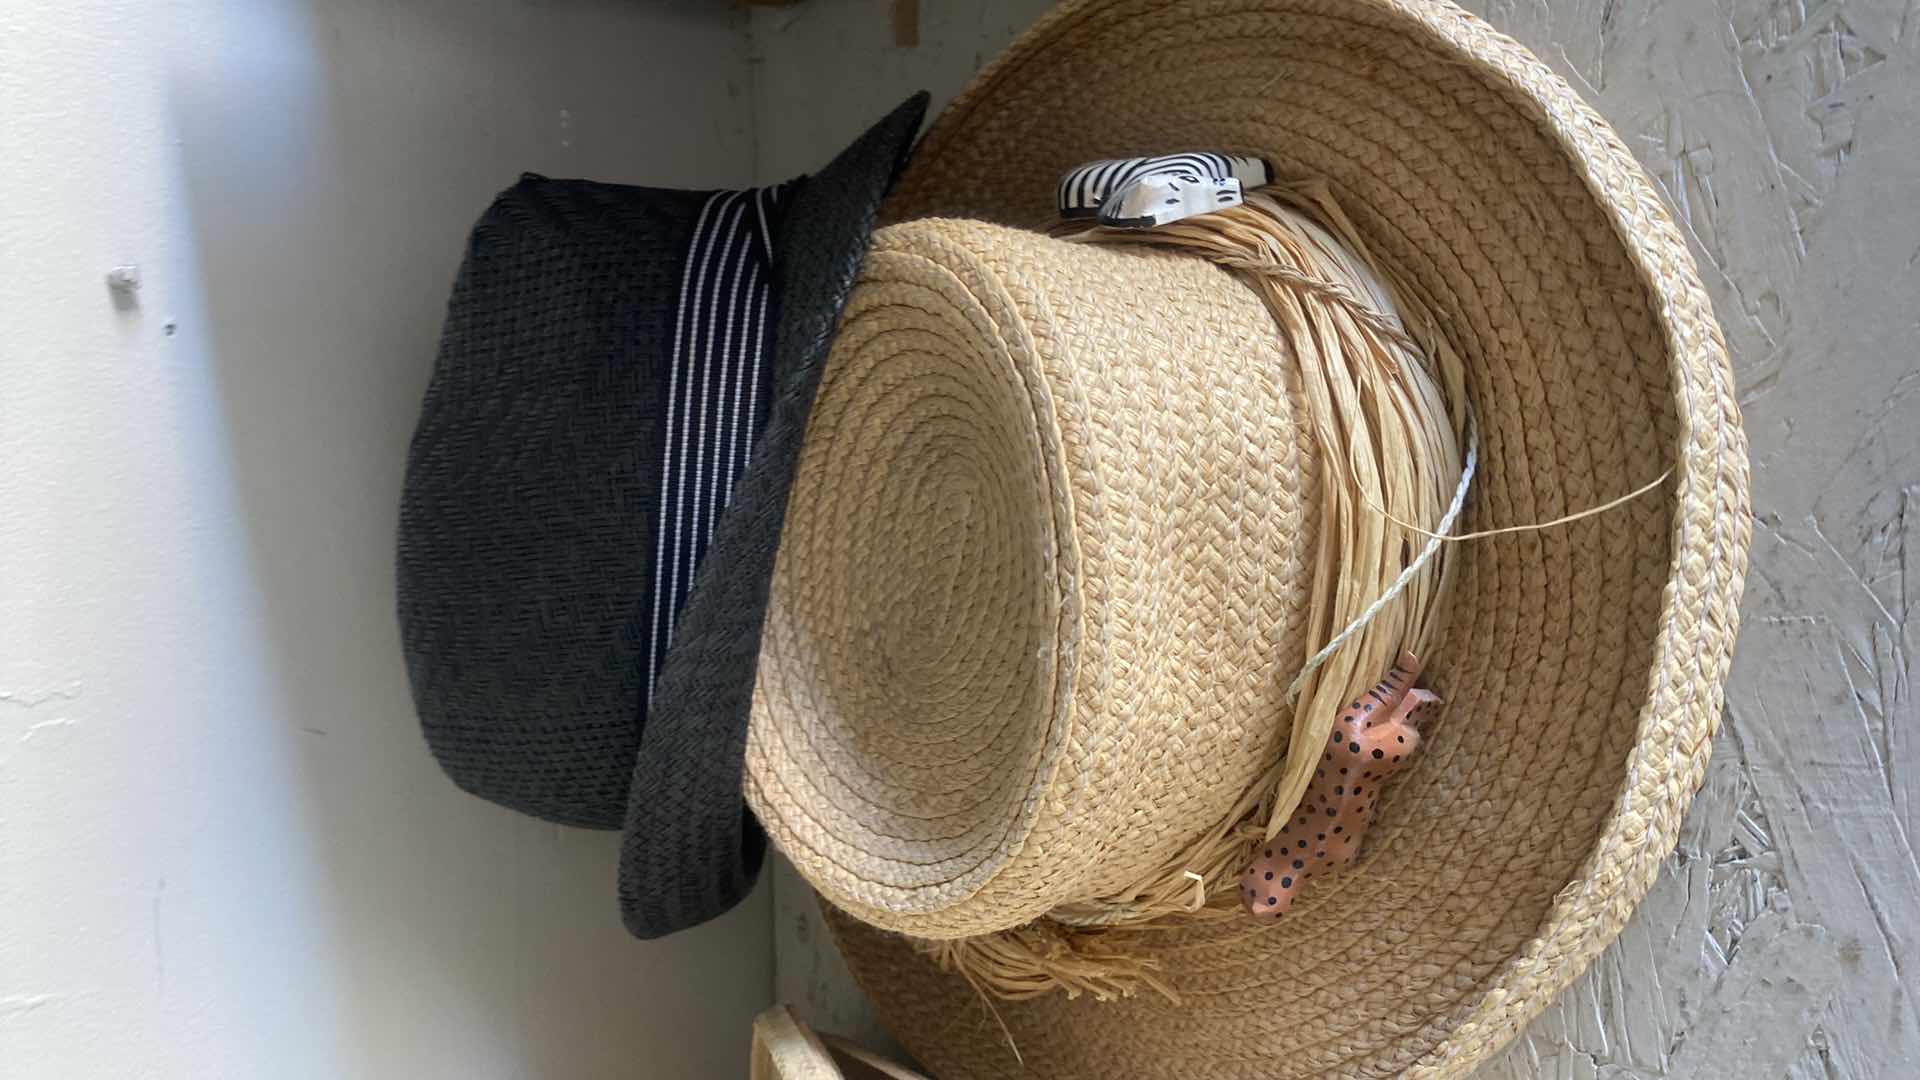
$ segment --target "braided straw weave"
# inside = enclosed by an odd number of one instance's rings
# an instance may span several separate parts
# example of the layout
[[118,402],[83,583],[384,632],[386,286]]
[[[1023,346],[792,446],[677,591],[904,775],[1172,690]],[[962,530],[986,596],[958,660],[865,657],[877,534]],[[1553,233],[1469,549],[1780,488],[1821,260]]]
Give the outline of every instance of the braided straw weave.
[[805,497],[792,500],[762,651],[758,714],[749,735],[749,794],[776,841],[833,900],[876,924],[947,939],[1017,926],[1073,900],[1114,893],[1142,878],[1225,814],[1280,753],[1285,686],[1304,656],[1316,528],[1306,426],[1297,417],[1298,371],[1261,300],[1218,268],[1188,255],[1073,244],[995,224],[939,219],[881,230],[834,347],[796,477]]
[[[1614,938],[1670,849],[1718,720],[1748,542],[1746,458],[1724,345],[1684,245],[1646,178],[1613,132],[1539,61],[1471,16],[1434,0],[1089,0],[1059,8],[1010,49],[935,123],[897,192],[846,316],[816,408],[781,556],[749,743],[748,796],[776,841],[824,896],[841,950],[892,1030],[935,1076],[1460,1077],[1503,1045]],[[1041,236],[1056,176],[1084,160],[1190,147],[1267,155],[1283,177],[1321,179],[1378,262],[1432,314],[1464,365],[1482,453],[1463,530],[1542,522],[1601,504],[1673,468],[1659,492],[1565,525],[1460,544],[1443,628],[1426,668],[1447,706],[1419,756],[1390,790],[1356,868],[1315,884],[1274,924],[1204,918],[1126,934],[1179,1004],[1151,992],[1109,1002],[1057,993],[989,1004],[899,933],[946,939],[1010,927],[1113,886],[1194,837],[1284,748],[1283,657],[1298,656],[1315,465],[1294,408],[1295,374],[1256,297],[1218,268],[1170,254],[1071,244]]]

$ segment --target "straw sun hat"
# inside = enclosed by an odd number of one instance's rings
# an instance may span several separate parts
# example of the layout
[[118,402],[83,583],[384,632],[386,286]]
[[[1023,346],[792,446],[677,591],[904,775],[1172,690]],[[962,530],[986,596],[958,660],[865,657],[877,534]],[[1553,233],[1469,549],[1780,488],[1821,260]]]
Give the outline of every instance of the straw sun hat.
[[[890,200],[833,347],[798,466],[767,621],[747,751],[746,796],[770,836],[826,900],[837,941],[886,1024],[935,1076],[1461,1076],[1504,1044],[1613,939],[1652,881],[1705,766],[1731,650],[1748,538],[1746,456],[1724,345],[1688,252],[1650,183],[1613,131],[1536,58],[1474,17],[1437,0],[1086,0],[1061,7],[1026,34],[937,119]],[[1425,683],[1445,700],[1419,751],[1388,787],[1358,863],[1309,885],[1283,917],[1261,922],[1237,913],[1238,888],[1212,889],[1205,911],[1109,932],[1152,972],[1153,987],[1109,1000],[1057,991],[998,998],[937,959],[934,947],[1054,923],[1085,930],[1085,905],[1181,853],[1290,752],[1288,682],[1319,642],[1303,611],[1326,464],[1303,431],[1300,377],[1271,313],[1229,269],[1179,253],[1071,242],[1048,233],[1057,180],[1083,161],[1194,148],[1265,157],[1281,179],[1321,184],[1359,246],[1461,361],[1480,456],[1458,532],[1556,521],[1668,477],[1643,495],[1574,521],[1449,545],[1451,585],[1425,655]]]

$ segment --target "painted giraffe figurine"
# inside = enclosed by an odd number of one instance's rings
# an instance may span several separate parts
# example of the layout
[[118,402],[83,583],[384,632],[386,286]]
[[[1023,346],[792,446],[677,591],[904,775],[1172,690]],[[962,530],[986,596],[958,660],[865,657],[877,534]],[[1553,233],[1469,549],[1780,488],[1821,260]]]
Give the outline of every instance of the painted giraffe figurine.
[[1271,919],[1285,913],[1306,881],[1348,866],[1358,854],[1366,831],[1373,820],[1378,794],[1387,777],[1408,761],[1420,742],[1416,724],[1440,700],[1435,694],[1414,686],[1421,663],[1409,653],[1403,653],[1384,678],[1339,716],[1320,764],[1294,817],[1268,842],[1263,844],[1241,879],[1241,899],[1248,912],[1260,919]]

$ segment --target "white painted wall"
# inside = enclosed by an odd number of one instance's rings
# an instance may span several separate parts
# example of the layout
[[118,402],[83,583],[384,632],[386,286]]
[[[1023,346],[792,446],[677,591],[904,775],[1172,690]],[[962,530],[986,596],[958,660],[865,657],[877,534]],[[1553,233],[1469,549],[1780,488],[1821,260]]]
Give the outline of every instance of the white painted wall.
[[[716,924],[655,944],[626,938],[614,908],[614,837],[547,827],[461,794],[437,772],[412,719],[392,615],[392,544],[402,458],[466,229],[493,193],[523,169],[695,187],[745,183],[753,170],[743,17],[726,3],[605,0],[10,0],[0,8],[0,829],[0,1077],[737,1077],[744,1069],[748,1020],[770,995],[768,905],[763,895]],[[140,265],[138,303],[117,308],[102,276],[119,263]]]

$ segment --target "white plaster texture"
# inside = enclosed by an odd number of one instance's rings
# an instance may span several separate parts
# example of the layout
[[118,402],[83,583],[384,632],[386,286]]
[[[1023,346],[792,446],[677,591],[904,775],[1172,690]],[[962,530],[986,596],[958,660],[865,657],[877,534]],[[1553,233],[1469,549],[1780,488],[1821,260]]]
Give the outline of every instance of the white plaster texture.
[[[723,3],[602,0],[14,0],[0,6],[0,692],[0,1078],[22,1080],[122,1077],[725,1077],[744,1073],[749,1020],[770,997],[769,909],[765,891],[721,921],[660,943],[630,940],[617,919],[614,836],[550,827],[464,795],[433,764],[413,718],[392,611],[393,538],[402,462],[468,226],[522,169],[634,182],[718,187],[749,182],[752,159],[744,15]],[[137,265],[138,290],[110,290],[108,272]]]

